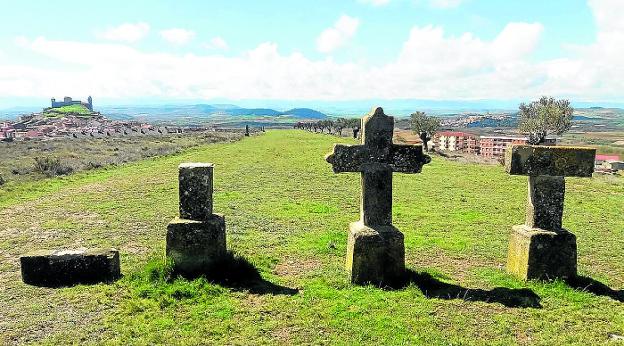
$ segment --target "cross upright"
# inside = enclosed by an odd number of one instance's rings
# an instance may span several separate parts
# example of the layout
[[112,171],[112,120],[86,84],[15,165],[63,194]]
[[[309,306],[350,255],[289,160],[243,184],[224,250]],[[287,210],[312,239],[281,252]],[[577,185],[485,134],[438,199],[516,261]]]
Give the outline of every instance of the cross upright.
[[422,145],[401,145],[392,143],[394,124],[394,118],[386,115],[381,107],[376,107],[368,115],[362,118],[362,131],[361,140],[364,145],[344,145],[338,144],[334,146],[334,151],[326,157],[327,162],[332,164],[334,173],[353,172],[360,172],[362,188],[361,197],[361,222],[365,225],[392,225],[392,172],[409,173],[420,173],[423,165],[430,162],[430,157],[423,154]]
[[405,173],[420,173],[423,165],[430,162],[430,157],[423,153],[422,145],[405,145],[393,144],[394,118],[386,115],[381,107],[376,107],[362,119],[361,145],[349,145],[335,144],[333,152],[326,156],[326,161],[331,164],[335,173],[354,172],[361,172],[361,196],[360,221],[350,225],[347,259],[347,266],[352,276],[351,280],[355,283],[379,283],[391,281],[404,272],[404,256],[403,235],[392,224],[392,172]]

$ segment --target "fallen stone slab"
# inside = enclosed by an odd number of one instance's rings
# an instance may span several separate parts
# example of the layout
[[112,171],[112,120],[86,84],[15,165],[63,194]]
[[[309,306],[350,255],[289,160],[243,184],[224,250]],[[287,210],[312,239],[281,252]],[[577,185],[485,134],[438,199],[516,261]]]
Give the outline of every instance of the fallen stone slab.
[[29,253],[20,257],[22,279],[24,283],[39,286],[53,287],[70,286],[78,284],[90,284],[114,281],[121,277],[119,253],[116,249],[78,249],[76,250],[41,250]]

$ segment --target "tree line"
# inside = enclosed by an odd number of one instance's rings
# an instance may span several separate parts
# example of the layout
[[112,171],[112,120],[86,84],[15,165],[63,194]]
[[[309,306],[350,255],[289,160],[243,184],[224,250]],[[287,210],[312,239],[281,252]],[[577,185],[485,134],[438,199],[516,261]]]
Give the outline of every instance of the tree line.
[[295,129],[299,129],[306,130],[311,132],[315,132],[326,133],[335,135],[342,136],[344,129],[352,129],[354,138],[357,138],[357,135],[360,129],[360,119],[356,118],[338,118],[334,120],[322,120],[311,122],[297,122],[294,126]]

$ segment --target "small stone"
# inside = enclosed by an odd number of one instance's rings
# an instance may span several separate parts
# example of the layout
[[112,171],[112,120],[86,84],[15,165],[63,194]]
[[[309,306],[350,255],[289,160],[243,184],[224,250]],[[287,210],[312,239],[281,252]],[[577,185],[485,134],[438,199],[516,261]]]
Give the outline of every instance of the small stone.
[[120,278],[120,267],[119,252],[114,249],[79,249],[77,250],[43,250],[32,252],[20,257],[21,271],[24,283],[34,285],[51,287],[70,286],[78,284],[90,284],[102,282],[111,282]]
[[225,218],[221,215],[213,214],[211,218],[201,221],[191,220],[176,218],[167,225],[166,256],[172,259],[175,272],[187,276],[195,276],[207,273],[213,263],[224,256],[226,252]]
[[519,145],[513,145],[506,153],[505,166],[508,173],[512,175],[541,176],[589,177],[591,177],[594,170],[596,149],[579,147],[551,146]]
[[346,268],[351,274],[351,283],[361,285],[369,284],[378,285],[396,283],[404,277],[405,269],[404,235],[393,226],[378,226],[372,227],[364,225],[362,222],[355,222],[350,224],[348,239]]
[[575,235],[565,230],[555,231],[548,231],[534,228],[524,225],[514,226],[509,245],[507,271],[524,280],[549,280],[570,278],[577,275],[577,248]]
[[180,217],[184,219],[195,220],[205,220],[211,218],[213,211],[213,171],[214,165],[210,163],[184,163],[179,166],[179,200]]

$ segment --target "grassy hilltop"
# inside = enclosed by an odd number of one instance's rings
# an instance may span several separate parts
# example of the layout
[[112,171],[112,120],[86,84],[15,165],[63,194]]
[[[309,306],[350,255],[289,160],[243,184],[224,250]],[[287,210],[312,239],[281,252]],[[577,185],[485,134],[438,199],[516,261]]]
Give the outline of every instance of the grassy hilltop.
[[56,108],[47,108],[44,112],[44,116],[49,117],[60,117],[68,115],[79,116],[83,117],[90,116],[94,113],[87,108],[87,107],[81,104],[77,104],[73,105],[69,105]]
[[[20,342],[66,343],[209,344],[485,344],[593,344],[609,342],[609,334],[624,335],[624,306],[615,292],[604,287],[591,293],[560,283],[523,283],[506,274],[503,268],[511,225],[523,223],[527,177],[509,177],[501,167],[455,163],[436,158],[418,175],[394,175],[394,223],[405,235],[407,267],[415,272],[413,284],[397,290],[350,286],[344,267],[347,223],[358,219],[360,186],[358,174],[334,174],[323,158],[335,142],[352,140],[298,131],[270,131],[266,135],[248,138],[236,143],[207,145],[178,154],[66,177],[14,185],[9,193],[0,191],[0,344]],[[266,282],[260,285],[230,288],[200,280],[167,282],[163,261],[166,225],[178,213],[177,164],[187,161],[215,162],[215,211],[226,215],[228,247],[254,264]],[[600,177],[593,179],[568,179],[564,225],[578,236],[580,273],[617,290],[624,288],[624,182],[622,178]],[[55,289],[38,288],[21,284],[17,256],[33,248],[80,247],[115,247],[121,251],[123,279],[114,284]]]

